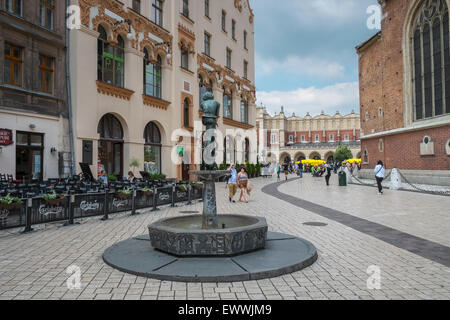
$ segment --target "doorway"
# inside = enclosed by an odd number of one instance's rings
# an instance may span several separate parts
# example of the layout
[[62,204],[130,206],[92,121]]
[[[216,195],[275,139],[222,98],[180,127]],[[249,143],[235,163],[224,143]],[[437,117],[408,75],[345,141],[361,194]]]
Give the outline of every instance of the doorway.
[[29,180],[43,180],[43,160],[44,138],[43,134],[24,132],[17,132],[16,141],[16,179]]

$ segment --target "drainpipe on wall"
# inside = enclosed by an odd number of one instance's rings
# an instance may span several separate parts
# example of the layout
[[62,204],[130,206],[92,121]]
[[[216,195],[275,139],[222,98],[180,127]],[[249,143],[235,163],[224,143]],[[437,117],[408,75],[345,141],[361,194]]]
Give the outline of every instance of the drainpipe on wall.
[[[69,140],[71,159],[71,176],[75,175],[75,158],[74,151],[73,130],[73,124],[72,107],[71,94],[70,71],[70,65],[69,58],[70,60],[69,41],[69,30],[65,22],[65,30],[66,52],[66,82],[67,96],[67,100],[69,127]],[[68,0],[66,0],[66,23],[69,16],[68,9],[70,4]]]

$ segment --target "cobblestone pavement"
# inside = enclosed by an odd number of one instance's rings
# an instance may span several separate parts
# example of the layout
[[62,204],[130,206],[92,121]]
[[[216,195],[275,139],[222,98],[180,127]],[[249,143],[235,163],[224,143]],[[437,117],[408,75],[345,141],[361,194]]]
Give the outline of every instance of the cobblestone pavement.
[[[389,244],[378,239],[261,192],[262,187],[277,180],[259,178],[254,180],[255,186],[249,204],[229,203],[224,183],[217,183],[219,213],[239,213],[266,217],[271,231],[287,233],[307,239],[317,247],[319,257],[316,263],[303,270],[276,278],[245,282],[223,283],[185,283],[162,281],[129,275],[113,269],[103,262],[102,257],[104,250],[116,242],[147,233],[147,224],[162,218],[180,215],[180,211],[189,210],[201,211],[201,203],[183,207],[169,208],[153,213],[148,210],[137,216],[131,216],[127,213],[112,215],[110,220],[104,222],[96,218],[84,219],[79,226],[61,227],[61,223],[35,227],[35,232],[21,235],[19,230],[0,231],[0,299],[157,299],[161,300],[182,299],[399,299],[450,299],[450,268]],[[323,179],[317,180],[307,176],[301,181],[293,180],[279,187],[279,192],[288,193],[372,221],[445,245],[449,243],[449,229],[448,198],[414,193],[387,191],[380,197],[373,188],[360,186],[338,187],[336,177],[332,178],[333,187],[325,188]],[[77,265],[81,271],[81,289],[68,290],[66,283],[71,274],[66,273],[67,267]],[[380,289],[368,289],[367,280],[372,275],[367,272],[369,266],[379,266],[381,279]],[[327,223],[325,227],[310,227],[302,224],[310,221]]]

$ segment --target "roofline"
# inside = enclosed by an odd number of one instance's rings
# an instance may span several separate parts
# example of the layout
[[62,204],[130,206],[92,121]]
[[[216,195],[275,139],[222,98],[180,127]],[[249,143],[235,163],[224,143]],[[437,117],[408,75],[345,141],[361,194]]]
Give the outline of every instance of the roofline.
[[381,31],[379,31],[366,41],[362,43],[361,44],[356,46],[355,48],[358,53],[365,49],[367,47],[375,42],[376,39],[377,41],[380,37],[381,39]]

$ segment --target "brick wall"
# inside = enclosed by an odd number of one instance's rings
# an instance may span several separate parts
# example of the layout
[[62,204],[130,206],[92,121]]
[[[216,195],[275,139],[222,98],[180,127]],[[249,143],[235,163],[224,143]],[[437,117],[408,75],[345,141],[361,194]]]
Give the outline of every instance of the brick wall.
[[[369,157],[369,164],[363,164],[363,168],[374,168],[378,160],[382,160],[388,169],[395,168],[410,170],[450,170],[450,156],[446,155],[445,147],[448,139],[450,139],[450,124],[443,127],[404,133],[361,141],[361,151],[367,149]],[[423,140],[424,136],[429,136],[434,144],[434,150],[435,154],[432,156],[420,156],[420,144]],[[384,145],[384,151],[380,153],[378,145],[381,138]]]

